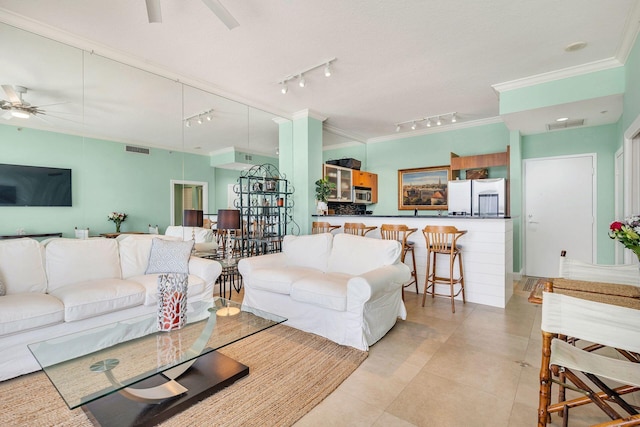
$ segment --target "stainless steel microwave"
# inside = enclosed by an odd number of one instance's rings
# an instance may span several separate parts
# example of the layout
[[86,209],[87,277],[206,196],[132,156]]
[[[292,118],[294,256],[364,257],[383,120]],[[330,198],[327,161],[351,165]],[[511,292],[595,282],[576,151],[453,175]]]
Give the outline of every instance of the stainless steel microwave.
[[353,204],[372,204],[372,192],[371,188],[363,187],[353,187]]

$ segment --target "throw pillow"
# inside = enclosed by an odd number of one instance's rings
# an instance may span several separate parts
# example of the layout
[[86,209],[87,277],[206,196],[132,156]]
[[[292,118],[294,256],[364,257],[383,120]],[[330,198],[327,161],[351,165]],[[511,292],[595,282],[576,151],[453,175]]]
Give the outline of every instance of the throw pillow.
[[188,274],[188,264],[194,242],[192,241],[169,241],[158,238],[154,238],[152,242],[148,265],[146,270],[146,274],[161,273],[181,273]]
[[6,294],[6,288],[3,282],[0,279],[0,296],[5,296]]

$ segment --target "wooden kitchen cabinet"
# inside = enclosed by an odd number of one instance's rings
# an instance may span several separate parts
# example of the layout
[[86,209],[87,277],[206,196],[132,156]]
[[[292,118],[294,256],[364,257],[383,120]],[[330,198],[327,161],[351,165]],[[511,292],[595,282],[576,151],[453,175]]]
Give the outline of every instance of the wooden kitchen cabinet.
[[354,170],[352,173],[353,184],[354,186],[371,188],[372,192],[372,203],[377,203],[378,199],[378,178],[377,174],[365,171],[360,171]]

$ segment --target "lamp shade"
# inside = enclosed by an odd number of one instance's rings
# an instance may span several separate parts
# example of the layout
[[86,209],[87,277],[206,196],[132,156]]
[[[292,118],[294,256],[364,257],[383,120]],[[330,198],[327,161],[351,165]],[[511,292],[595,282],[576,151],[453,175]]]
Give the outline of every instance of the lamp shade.
[[183,210],[183,225],[191,227],[203,227],[203,210]]
[[217,229],[240,229],[240,214],[239,210],[233,209],[222,209],[218,210],[217,219]]

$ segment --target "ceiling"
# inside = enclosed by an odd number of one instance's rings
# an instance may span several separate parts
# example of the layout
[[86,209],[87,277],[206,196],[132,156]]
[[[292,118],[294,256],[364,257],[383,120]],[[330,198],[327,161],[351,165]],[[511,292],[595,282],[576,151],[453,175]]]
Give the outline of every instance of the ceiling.
[[[174,113],[185,118],[211,108],[237,110],[251,130],[219,137],[193,138],[194,145],[186,148],[209,153],[238,144],[244,137],[255,151],[275,152],[277,127],[271,120],[277,116],[289,118],[306,109],[326,117],[324,146],[354,141],[365,142],[397,138],[396,123],[456,111],[459,126],[473,122],[500,120],[527,133],[545,132],[545,124],[560,115],[585,119],[588,125],[616,122],[621,115],[622,97],[610,97],[500,118],[497,87],[507,82],[525,85],[533,76],[551,78],[562,69],[562,77],[593,68],[595,64],[623,64],[640,26],[640,2],[636,0],[492,0],[488,1],[376,0],[220,0],[240,25],[230,31],[200,0],[161,0],[163,23],[148,23],[144,0],[0,0],[0,21],[60,40],[95,54],[85,56],[84,67],[99,70],[92,76],[98,84],[87,86],[87,76],[81,89],[57,80],[58,88],[49,87],[47,102],[68,102],[83,91],[85,99],[96,99],[94,108],[136,116],[136,127],[157,131],[150,137],[141,137],[141,142],[178,138],[183,130],[179,125],[165,130],[158,124]],[[16,54],[14,72],[0,70],[0,83],[24,85],[34,90],[24,96],[37,96],[37,87],[52,75],[23,71],[50,59],[69,67],[78,59],[61,57],[48,48],[32,53],[27,46]],[[325,78],[322,66],[304,75],[308,86],[301,88],[291,79],[287,95],[281,94],[279,81],[324,62],[334,57],[331,78]],[[170,78],[165,80],[149,73],[142,80],[114,78],[121,64],[103,60],[103,55]],[[126,140],[133,130],[123,125],[113,140]],[[564,48],[582,40],[587,48],[570,52]],[[17,51],[6,39],[0,46],[3,52]],[[182,92],[175,84],[178,79],[190,86]],[[142,90],[142,81],[150,80],[148,90]],[[413,132],[404,126],[400,134],[409,135]],[[184,100],[176,105],[168,96]],[[66,72],[63,66],[51,74]],[[422,127],[412,133],[427,133]],[[28,74],[33,80],[23,83]]]

